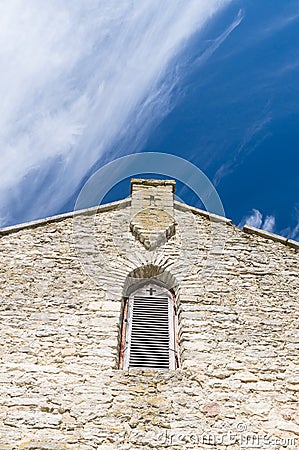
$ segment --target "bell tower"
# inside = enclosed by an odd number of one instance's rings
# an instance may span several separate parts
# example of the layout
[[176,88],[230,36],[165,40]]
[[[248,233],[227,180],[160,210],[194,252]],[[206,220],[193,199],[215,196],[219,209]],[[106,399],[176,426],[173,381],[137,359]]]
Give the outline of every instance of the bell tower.
[[130,229],[133,234],[144,246],[148,250],[153,250],[159,246],[164,244],[167,240],[175,234],[174,205],[174,194],[176,185],[174,180],[131,179],[131,212]]

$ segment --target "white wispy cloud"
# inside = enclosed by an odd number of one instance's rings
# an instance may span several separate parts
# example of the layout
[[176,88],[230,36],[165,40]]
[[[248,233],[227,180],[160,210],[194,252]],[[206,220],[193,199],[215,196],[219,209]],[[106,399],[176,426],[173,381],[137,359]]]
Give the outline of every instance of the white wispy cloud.
[[288,238],[291,239],[298,240],[299,242],[299,217],[297,220],[297,223],[294,228],[291,228],[288,233]]
[[252,213],[244,218],[242,220],[240,224],[238,225],[241,227],[245,225],[252,226],[258,228],[262,225],[262,214],[259,210],[255,209],[253,209]]
[[296,219],[295,224],[294,226],[289,226],[286,228],[282,230],[282,234],[290,239],[296,240],[299,241],[299,208],[298,204],[295,208],[295,215]]
[[202,64],[208,59],[212,56],[212,55],[220,46],[235,29],[239,26],[242,21],[244,17],[244,10],[240,9],[235,19],[217,38],[210,42],[208,46],[203,52],[197,59],[197,64]]
[[266,216],[266,217],[262,226],[262,229],[266,231],[273,232],[275,228],[275,217],[270,215],[271,216]]
[[298,3],[295,7],[294,11],[291,12],[284,16],[277,18],[274,19],[268,26],[264,27],[262,31],[260,32],[264,34],[262,35],[272,34],[282,30],[295,22],[299,20],[299,10]]
[[251,47],[258,45],[265,40],[270,38],[274,35],[279,33],[286,28],[291,26],[299,20],[299,8],[298,1],[296,4],[295,1],[293,5],[289,4],[285,11],[277,15],[273,15],[269,14],[266,22],[263,20],[256,23],[257,27],[255,28],[254,33],[248,33],[245,40],[242,42],[242,46],[237,46],[230,48],[225,57],[236,55],[241,52]]
[[286,228],[282,229],[277,229],[276,218],[272,215],[263,215],[259,210],[254,208],[251,213],[243,217],[241,221],[238,226],[242,228],[246,225],[257,228],[274,233],[281,235],[279,236],[284,236],[289,239],[293,239],[299,242],[299,209],[298,206],[295,210],[296,216],[296,221],[294,226],[290,226]]
[[299,240],[299,208],[296,209],[297,219],[295,225],[282,229],[277,229],[276,218],[272,215],[264,215],[257,209],[253,209],[251,213],[243,217],[238,226],[241,228],[245,225],[251,226],[262,229],[269,232],[275,233],[279,235],[287,237],[288,239]]
[[[1,156],[0,179],[0,217],[5,217],[4,225],[18,216],[25,220],[53,213],[63,206],[93,165],[107,152],[116,151],[114,146],[118,145],[118,152],[135,151],[153,120],[153,116],[160,117],[167,112],[169,105],[169,94],[176,80],[174,71],[167,77],[171,64],[189,39],[211,17],[232,0],[165,0],[142,0],[135,2],[112,0],[54,0],[41,4],[40,0],[12,0],[1,3],[0,30],[0,59],[2,70],[0,74],[0,140]],[[130,148],[123,148],[119,144],[122,138]]]
[[256,149],[266,138],[269,134],[266,127],[270,124],[272,119],[269,110],[270,106],[269,102],[268,102],[261,114],[253,122],[249,124],[244,136],[242,140],[238,146],[234,151],[233,156],[220,166],[215,175],[213,181],[216,186],[219,184],[223,177],[228,175],[240,165],[241,165],[245,157]]
[[245,225],[246,225],[262,229],[269,232],[274,232],[275,228],[275,222],[276,224],[275,217],[272,215],[266,215],[264,218],[262,213],[257,209],[253,209],[251,214],[248,215],[242,218],[241,222],[239,223],[239,227],[241,228]]

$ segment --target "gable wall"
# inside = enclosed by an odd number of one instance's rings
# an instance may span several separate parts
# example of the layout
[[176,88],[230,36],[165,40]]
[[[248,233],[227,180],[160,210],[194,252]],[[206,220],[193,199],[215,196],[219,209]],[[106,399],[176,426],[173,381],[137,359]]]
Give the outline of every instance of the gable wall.
[[[249,439],[252,433],[293,440],[299,441],[298,390],[298,299],[299,285],[298,252],[280,243],[243,233],[234,226],[221,223],[212,225],[205,217],[176,209],[175,217],[178,224],[176,234],[162,248],[149,252],[129,232],[130,210],[126,207],[98,214],[95,224],[83,215],[80,220],[91,240],[79,252],[73,248],[73,220],[69,219],[10,234],[0,239],[1,316],[0,417],[0,449],[114,449],[163,448],[164,444],[177,444],[177,448],[202,448],[203,433],[207,433],[207,439],[217,439],[218,448],[224,448],[228,438],[225,433],[237,433],[239,439]],[[123,288],[133,270],[148,263],[163,269],[169,274],[180,301],[181,347],[181,368],[176,371],[118,371],[118,340]],[[225,237],[212,256],[217,236]],[[229,448],[240,448],[231,441]]]

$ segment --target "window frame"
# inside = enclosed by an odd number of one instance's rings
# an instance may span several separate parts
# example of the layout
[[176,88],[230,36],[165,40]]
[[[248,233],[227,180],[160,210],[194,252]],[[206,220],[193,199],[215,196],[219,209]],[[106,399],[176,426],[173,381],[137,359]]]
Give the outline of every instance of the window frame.
[[[119,362],[119,369],[128,370],[138,367],[130,367],[131,343],[134,308],[134,300],[136,296],[140,299],[144,299],[145,302],[151,298],[162,301],[167,296],[168,308],[168,318],[167,316],[169,341],[168,340],[169,360],[169,364],[168,368],[149,367],[147,364],[146,367],[139,367],[145,369],[155,369],[159,370],[163,369],[170,370],[176,370],[179,366],[179,356],[178,333],[178,320],[176,300],[174,292],[170,290],[163,284],[154,280],[146,280],[146,281],[139,283],[131,289],[130,295],[124,298],[121,329],[120,349]],[[154,296],[144,294],[145,291],[150,291],[151,288],[160,291],[160,295]],[[146,307],[145,308],[145,313],[149,313]],[[162,292],[164,296],[160,296]]]

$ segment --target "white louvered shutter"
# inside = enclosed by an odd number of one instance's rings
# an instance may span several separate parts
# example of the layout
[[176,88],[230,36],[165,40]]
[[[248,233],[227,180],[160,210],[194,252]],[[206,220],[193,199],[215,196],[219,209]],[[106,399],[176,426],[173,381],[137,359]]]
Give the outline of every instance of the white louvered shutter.
[[134,295],[130,296],[128,306],[127,325],[124,358],[124,369],[136,368],[175,369],[174,328],[174,303],[171,295],[167,290],[153,284],[149,284],[143,288],[136,291]]

